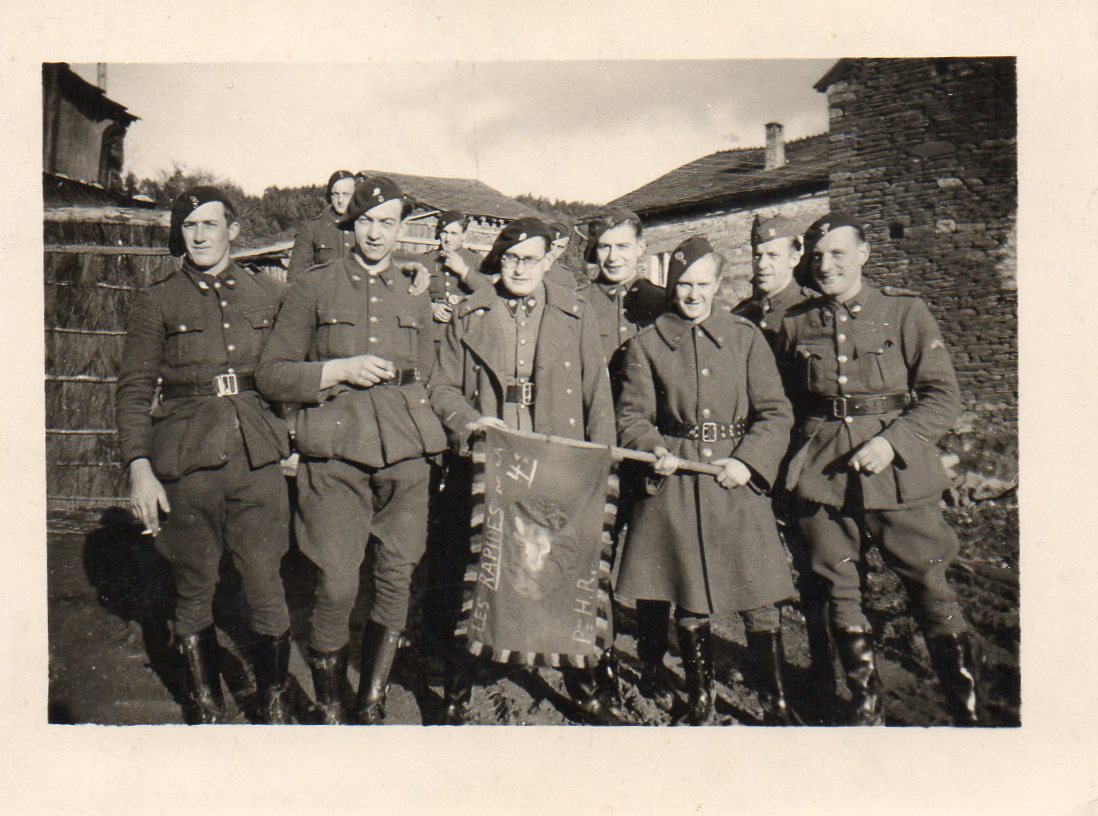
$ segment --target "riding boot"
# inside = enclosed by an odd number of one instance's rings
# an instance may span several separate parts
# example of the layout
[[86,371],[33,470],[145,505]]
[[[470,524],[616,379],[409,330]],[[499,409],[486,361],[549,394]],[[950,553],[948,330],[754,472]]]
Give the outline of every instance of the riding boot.
[[852,712],[851,725],[884,725],[884,719],[881,698],[881,686],[876,668],[872,635],[861,631],[839,630],[835,632],[836,647],[846,676],[848,687],[852,695],[851,706]]
[[212,625],[205,630],[177,637],[176,642],[182,658],[183,689],[186,702],[186,717],[188,724],[217,724],[226,718],[218,662],[219,649],[215,629]]
[[388,680],[392,665],[401,640],[401,631],[370,620],[364,631],[362,647],[360,683],[356,700],[357,722],[362,725],[371,725],[380,723],[385,717],[385,700],[388,689]]
[[262,635],[254,633],[252,652],[257,689],[258,707],[258,721],[265,724],[286,724],[290,721],[286,697],[288,685],[288,672],[291,642],[289,630],[279,636]]
[[837,687],[834,666],[834,655],[828,629],[826,607],[822,604],[811,602],[804,602],[803,611],[805,619],[810,661],[809,674],[813,695],[817,700],[826,701],[826,705],[830,707],[834,702],[837,692]]
[[675,696],[671,686],[670,675],[664,661],[668,648],[668,618],[669,604],[658,601],[637,601],[637,651],[642,664],[639,688],[643,695],[653,700],[657,707],[667,713],[672,710],[675,700]]
[[941,682],[954,723],[959,726],[978,726],[976,683],[971,643],[966,633],[925,638],[932,664]]
[[803,725],[804,723],[789,704],[786,697],[783,677],[785,658],[781,630],[765,632],[747,632],[747,660],[750,674],[764,712],[763,723],[769,725]]
[[473,684],[473,677],[469,668],[454,665],[451,661],[447,661],[444,669],[443,688],[445,706],[444,725],[462,725],[467,722],[468,714],[468,706],[471,699]]
[[574,669],[572,673],[575,687],[575,701],[580,710],[583,720],[589,724],[598,725],[622,725],[627,723],[627,715],[606,690],[603,672],[600,664],[582,669]]
[[708,618],[701,622],[694,618],[688,626],[681,621],[677,621],[677,633],[685,677],[685,683],[688,695],[688,708],[683,720],[687,725],[703,725],[711,722],[715,712],[715,698],[711,633],[711,625]]
[[346,723],[345,704],[347,692],[347,674],[349,645],[345,645],[335,652],[321,652],[310,649],[309,660],[320,724],[329,725],[341,725]]

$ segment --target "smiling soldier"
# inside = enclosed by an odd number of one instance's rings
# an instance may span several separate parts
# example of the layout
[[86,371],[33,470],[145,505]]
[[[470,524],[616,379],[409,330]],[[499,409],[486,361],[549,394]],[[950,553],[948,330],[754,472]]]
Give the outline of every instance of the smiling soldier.
[[[181,270],[142,292],[134,303],[121,363],[116,397],[119,440],[131,479],[133,507],[172,568],[177,591],[173,632],[184,663],[183,678],[189,723],[217,723],[225,717],[212,605],[222,552],[227,549],[242,578],[255,639],[252,647],[259,698],[259,720],[269,723],[286,723],[285,693],[290,649],[289,620],[279,569],[288,545],[288,495],[278,461],[289,454],[288,430],[256,392],[253,375],[277,309],[282,285],[234,265],[228,253],[240,229],[231,202],[221,190],[198,186],[181,195],[172,206],[169,245],[172,255],[186,255]],[[149,413],[158,378],[162,381],[160,403]]]
[[359,591],[359,570],[369,545],[374,547],[370,575],[375,587],[361,649],[362,668],[357,700],[357,721],[366,725],[381,722],[391,667],[407,620],[411,576],[426,547],[429,464],[426,457],[446,448],[445,434],[428,403],[425,380],[434,362],[430,300],[426,293],[412,296],[391,257],[411,205],[394,182],[384,176],[360,179],[343,222],[353,226],[356,250],[346,257],[317,268],[297,281],[288,295],[257,373],[260,390],[271,398],[303,404],[296,423],[296,441],[301,457],[298,473],[300,547],[320,571],[312,623],[310,657],[316,698],[325,723],[343,722],[350,615]]
[[862,608],[863,533],[868,532],[911,595],[928,650],[957,724],[977,724],[976,687],[966,621],[945,573],[958,554],[958,539],[941,515],[938,499],[949,484],[935,445],[960,414],[960,395],[954,371],[937,325],[925,303],[912,292],[891,287],[874,288],[861,274],[871,252],[861,223],[847,214],[831,213],[817,220],[805,234],[811,273],[824,296],[791,309],[782,326],[778,352],[789,382],[795,383],[799,444],[788,466],[787,488],[796,494],[798,524],[815,572],[825,583],[829,594],[831,628],[851,693],[854,724],[881,724],[884,720],[870,624]]

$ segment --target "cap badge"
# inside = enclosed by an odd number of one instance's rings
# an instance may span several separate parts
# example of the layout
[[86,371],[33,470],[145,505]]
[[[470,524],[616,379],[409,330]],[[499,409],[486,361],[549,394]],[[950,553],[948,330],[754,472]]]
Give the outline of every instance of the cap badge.
[[674,254],[674,259],[680,262],[685,262],[685,254],[681,251],[679,251]]
[[191,204],[192,210],[199,208],[199,199],[195,196],[191,195],[189,198]]
[[768,232],[771,238],[776,237],[776,229],[772,228],[768,228]]
[[830,222],[825,222],[819,226],[819,231],[822,236],[828,234],[830,227]]
[[527,234],[526,232],[522,232],[521,234],[520,232],[519,239],[520,241],[528,239],[527,238]]

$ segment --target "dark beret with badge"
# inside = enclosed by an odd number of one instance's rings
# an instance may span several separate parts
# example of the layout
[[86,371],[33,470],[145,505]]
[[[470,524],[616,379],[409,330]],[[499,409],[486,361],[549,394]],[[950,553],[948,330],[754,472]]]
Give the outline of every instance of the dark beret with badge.
[[554,235],[553,241],[564,239],[567,239],[571,237],[571,229],[569,225],[562,221],[553,221],[548,224]]
[[667,297],[669,301],[674,295],[674,291],[678,282],[692,264],[708,254],[714,253],[714,249],[708,240],[702,236],[692,236],[678,245],[671,255],[667,273],[666,286]]
[[538,218],[530,217],[524,217],[511,222],[504,227],[497,236],[491,249],[482,263],[481,272],[487,274],[494,274],[499,272],[499,261],[501,256],[514,246],[524,241],[537,237],[545,238],[547,248],[554,239],[554,231],[545,223]]
[[383,176],[367,176],[359,174],[355,177],[357,182],[353,196],[346,213],[337,222],[345,229],[350,228],[359,217],[371,209],[394,199],[402,201],[406,212],[412,205],[411,199],[405,196],[399,186],[392,180]]
[[341,169],[334,172],[330,176],[326,186],[325,197],[329,198],[336,183],[344,179],[354,179],[355,175],[350,171]]
[[851,227],[855,229],[861,239],[865,241],[865,228],[861,221],[849,214],[838,212],[833,212],[825,215],[818,219],[809,227],[804,236],[806,247],[814,246],[832,230],[844,227]]
[[448,210],[437,213],[436,230],[440,231],[450,224],[460,222],[464,226],[466,221],[466,217],[464,213],[458,210]]
[[599,239],[607,231],[623,223],[631,222],[636,225],[639,236],[641,228],[641,219],[636,213],[628,209],[619,207],[612,207],[598,212],[588,223],[588,240],[585,252],[585,260],[589,263],[596,263],[595,250]]
[[761,218],[756,214],[753,221],[751,233],[751,244],[752,248],[782,237],[797,238],[801,237],[802,231],[797,222],[779,214],[765,218]]
[[169,237],[169,251],[175,258],[185,255],[186,249],[182,234],[182,225],[187,216],[204,204],[216,201],[224,205],[227,219],[231,224],[235,219],[235,206],[225,192],[213,186],[197,186],[186,191],[174,200],[171,210]]

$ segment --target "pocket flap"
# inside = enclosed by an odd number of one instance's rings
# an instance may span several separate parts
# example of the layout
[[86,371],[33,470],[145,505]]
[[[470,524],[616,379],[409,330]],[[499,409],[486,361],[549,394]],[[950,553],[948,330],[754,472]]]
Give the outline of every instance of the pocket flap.
[[251,326],[256,329],[269,328],[273,325],[274,311],[268,308],[252,310],[244,313],[244,317]]
[[421,320],[414,316],[400,314],[402,315],[398,315],[398,323],[400,327],[407,328],[414,328],[418,330],[422,328],[423,324]]
[[330,306],[318,308],[318,323],[320,326],[327,325],[342,324],[355,325],[357,318],[356,310],[353,307],[341,306]]

